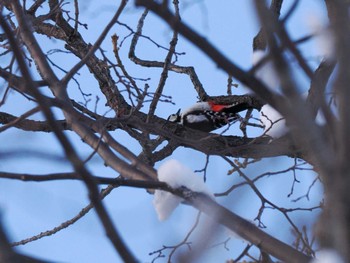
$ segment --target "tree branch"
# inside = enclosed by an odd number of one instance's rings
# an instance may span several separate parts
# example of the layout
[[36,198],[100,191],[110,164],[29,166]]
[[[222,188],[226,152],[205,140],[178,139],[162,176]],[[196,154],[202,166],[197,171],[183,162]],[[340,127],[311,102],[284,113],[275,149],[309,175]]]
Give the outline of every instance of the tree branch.
[[[23,76],[27,84],[29,89],[40,105],[45,116],[52,127],[65,152],[67,157],[71,162],[74,168],[82,177],[89,191],[91,201],[94,205],[107,234],[115,248],[124,260],[132,262],[136,262],[136,260],[120,237],[99,197],[99,191],[93,179],[79,158],[75,150],[62,131],[57,125],[52,112],[47,102],[33,84],[32,79],[22,56],[22,53],[8,25],[1,15],[0,20],[1,25],[6,34],[11,44],[16,58]],[[58,80],[54,73],[47,62],[43,53],[26,23],[24,14],[18,1],[16,0],[11,2],[11,5],[17,18],[21,31],[22,38],[36,62],[43,77],[51,86],[54,93],[57,97],[64,100],[68,97],[65,89],[58,84]]]
[[190,195],[190,197],[186,199],[189,203],[219,223],[227,227],[246,240],[255,245],[262,250],[267,253],[285,262],[296,263],[308,263],[312,259],[297,250],[278,240],[267,234],[252,224],[218,204],[210,198],[202,194],[197,194],[195,195]]
[[117,11],[111,20],[104,29],[103,31],[95,43],[78,63],[67,73],[61,81],[62,81],[63,85],[67,85],[69,81],[78,71],[82,66],[86,64],[86,63],[95,52],[100,46],[107,35],[109,31],[119,18],[121,14],[127,3],[127,1],[126,0],[122,0],[119,7]]

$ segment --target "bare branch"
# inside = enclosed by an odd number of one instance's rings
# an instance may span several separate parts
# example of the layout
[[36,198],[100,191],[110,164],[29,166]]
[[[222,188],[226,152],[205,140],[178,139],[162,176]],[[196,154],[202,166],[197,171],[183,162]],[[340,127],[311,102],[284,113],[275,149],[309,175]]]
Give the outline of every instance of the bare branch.
[[[0,23],[13,47],[14,52],[23,76],[26,81],[28,88],[41,106],[44,114],[54,131],[54,132],[64,149],[67,157],[71,162],[75,169],[83,178],[90,193],[90,197],[103,224],[107,235],[117,250],[120,254],[122,258],[131,262],[136,262],[134,257],[121,239],[114,226],[108,214],[98,196],[98,189],[92,177],[83,164],[72,146],[66,137],[57,125],[51,110],[43,96],[40,93],[33,85],[31,77],[23,59],[22,54],[14,38],[10,29],[1,15],[0,17]],[[30,50],[32,55],[36,60],[44,79],[54,86],[58,80],[46,61],[38,44],[29,30],[25,25],[24,15],[18,2],[16,1],[12,1],[12,6],[18,19],[19,24],[22,28],[21,35],[27,46]],[[58,97],[64,100],[67,96],[64,90],[63,91],[59,85],[52,88]],[[46,79],[50,76],[50,80]]]
[[[148,113],[148,117],[153,116],[156,109],[156,107],[161,96],[168,76],[169,66],[171,62],[171,60],[175,52],[175,50],[178,40],[178,35],[177,31],[173,31],[173,36],[170,42],[170,45],[168,53],[165,58],[163,70],[161,74],[161,77],[159,81],[158,86],[155,92],[154,97],[150,105],[150,109]],[[180,20],[179,5],[178,1],[173,1],[174,6],[175,10],[175,18],[176,16],[178,20]]]
[[[129,58],[136,64],[146,67],[156,67],[165,68],[165,62],[155,61],[151,61],[143,60],[139,58],[135,55],[135,49],[138,42],[139,37],[141,36],[145,18],[146,18],[148,12],[147,8],[140,18],[138,23],[137,30],[134,35],[130,47],[129,54]],[[199,98],[203,101],[207,100],[208,96],[199,79],[193,67],[187,67],[179,66],[169,62],[167,68],[172,71],[189,75],[190,78],[198,94]],[[174,19],[178,20],[177,18]]]
[[287,262],[296,263],[309,262],[311,258],[305,255],[268,235],[249,222],[236,215],[225,208],[219,205],[215,201],[204,195],[199,194],[194,198],[189,198],[188,200],[193,206],[207,214],[220,223],[232,230],[240,236],[258,247],[267,253],[283,261]]
[[125,7],[127,3],[127,1],[126,0],[122,0],[120,5],[117,11],[111,20],[104,29],[100,36],[96,41],[95,43],[89,50],[81,60],[71,69],[61,81],[62,81],[63,86],[66,86],[69,81],[86,62],[90,59],[91,55],[95,53],[95,51],[99,48],[109,31],[116,22],[118,19],[121,13]]

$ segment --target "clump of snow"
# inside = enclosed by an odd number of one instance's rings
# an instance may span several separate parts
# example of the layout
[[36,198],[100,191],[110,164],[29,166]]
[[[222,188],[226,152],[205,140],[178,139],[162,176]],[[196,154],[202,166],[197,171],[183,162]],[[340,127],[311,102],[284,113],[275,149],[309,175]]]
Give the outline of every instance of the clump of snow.
[[[286,126],[286,122],[282,115],[271,106],[268,104],[266,104],[261,108],[260,113],[260,120],[264,126],[264,134],[270,136],[272,139],[279,138],[284,135],[288,132],[288,127]],[[326,121],[321,111],[318,111],[317,115],[315,120],[318,125],[324,125]],[[306,93],[301,94],[301,96],[305,101],[308,95],[308,92],[304,92]]]
[[207,186],[203,181],[203,179],[198,176],[189,168],[185,166],[181,163],[174,159],[172,159],[167,161],[159,167],[158,172],[158,177],[159,181],[166,182],[169,186],[173,188],[177,188],[183,186],[195,192],[201,192],[208,195],[212,195],[211,191],[209,190]]
[[284,135],[288,132],[288,129],[286,125],[286,122],[282,115],[271,106],[268,104],[266,104],[261,108],[260,113],[260,120],[264,126],[264,134],[270,136],[272,139],[279,138]]
[[[287,133],[288,129],[285,120],[282,115],[271,106],[267,104],[262,107],[260,111],[260,120],[264,126],[264,134],[269,136],[273,139],[278,138],[282,136]],[[275,92],[279,92],[280,80],[275,70],[271,61],[267,61],[256,70],[255,76],[260,80],[271,90]],[[261,50],[257,50],[253,52],[252,62],[254,66],[258,64],[266,55],[266,52]]]
[[[203,179],[198,176],[189,168],[180,163],[179,161],[173,159],[168,161],[167,161],[159,167],[158,172],[158,177],[159,181],[167,183],[170,187],[175,189],[183,186],[189,189],[194,192],[201,192],[213,198],[215,198],[204,182]],[[162,221],[166,220],[181,202],[182,198],[161,190],[156,190],[154,196],[153,204],[157,213],[159,220]]]
[[316,254],[316,258],[313,259],[309,262],[312,263],[345,263],[345,262],[341,257],[335,250],[331,249],[323,249],[325,250],[321,250]]
[[176,208],[180,203],[183,199],[170,193],[165,191],[160,190],[156,190],[154,194],[153,205],[155,208],[159,220],[162,221],[166,220]]

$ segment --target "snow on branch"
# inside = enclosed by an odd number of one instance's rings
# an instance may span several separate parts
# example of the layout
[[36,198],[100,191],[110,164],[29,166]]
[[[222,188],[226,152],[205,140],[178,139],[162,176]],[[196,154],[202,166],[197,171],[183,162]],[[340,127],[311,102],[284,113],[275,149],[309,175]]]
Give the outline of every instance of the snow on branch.
[[[252,60],[253,66],[256,66],[255,76],[265,84],[268,88],[274,92],[279,92],[280,83],[280,79],[275,70],[271,60],[267,56],[266,52],[261,50],[255,50],[253,53]],[[287,131],[285,120],[282,115],[271,106],[269,104],[265,104],[261,109],[260,114],[260,119],[264,126],[264,134],[269,136],[274,139],[283,136]]]
[[[214,198],[213,194],[208,188],[203,179],[196,175],[192,170],[185,166],[177,160],[171,159],[160,166],[158,170],[158,177],[159,181],[167,183],[171,188],[176,189],[181,187],[185,187],[194,192],[199,192],[207,195],[212,198]],[[153,204],[157,213],[159,220],[162,221],[166,220],[176,208],[183,200],[183,199],[168,192],[160,190],[155,190]]]

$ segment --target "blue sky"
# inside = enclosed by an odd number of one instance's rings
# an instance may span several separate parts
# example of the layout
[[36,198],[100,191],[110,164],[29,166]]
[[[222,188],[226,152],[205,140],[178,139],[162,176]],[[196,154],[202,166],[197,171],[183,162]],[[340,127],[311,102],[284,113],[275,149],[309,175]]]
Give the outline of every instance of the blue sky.
[[[26,183],[1,179],[0,184],[0,207],[2,219],[12,240],[17,241],[50,229],[73,217],[89,202],[83,183],[68,181],[41,183]],[[181,241],[194,222],[197,211],[187,206],[180,206],[166,222],[159,222],[152,206],[152,196],[140,189],[120,188],[115,190],[106,198],[105,203],[118,229],[126,242],[141,262],[150,262],[153,258],[147,254],[166,245],[173,245]],[[252,1],[241,0],[233,1],[185,1],[186,7],[182,12],[182,19],[202,34],[236,63],[247,70],[251,66],[252,40],[258,30],[256,16],[252,7]],[[94,212],[91,212],[74,225],[53,235],[17,248],[18,250],[46,259],[64,262],[120,262],[119,258],[108,241]],[[72,171],[69,163],[61,159],[63,152],[52,134],[23,132],[14,128],[0,134],[2,144],[0,170],[4,171],[35,174]],[[194,66],[202,83],[210,95],[222,95],[226,93],[227,75],[187,41],[180,36],[177,51],[187,53],[179,58],[179,65]],[[161,103],[155,114],[165,118],[170,114],[197,101],[196,95],[188,76],[171,73],[166,84],[165,94],[171,96],[175,105]],[[282,205],[295,206],[312,206],[321,200],[318,191],[322,190],[318,184],[311,192],[311,201],[304,200],[296,204],[290,204],[291,198],[287,198],[293,178],[293,174],[285,174],[264,179],[257,184],[264,194]],[[104,1],[103,5],[94,1],[83,3],[81,9],[81,21],[89,24],[89,30],[80,29],[87,42],[94,42],[117,8],[115,1]],[[244,187],[234,192],[228,197],[217,199],[223,204],[245,218],[253,220],[260,206],[260,202],[248,188]],[[226,176],[230,167],[218,157],[210,157],[207,175],[207,183],[213,192],[223,192],[232,184],[241,180],[237,174]],[[311,13],[325,15],[322,1],[301,1],[296,13],[287,24],[293,38],[305,36],[308,32],[305,23]],[[170,42],[171,33],[167,25],[150,13],[145,24],[144,34],[165,46]],[[271,210],[266,210],[263,217],[268,232],[285,241],[290,242],[290,229],[281,215]],[[142,68],[127,60],[130,37],[125,42],[121,50],[125,65],[133,76],[142,78],[151,77],[149,85],[156,88],[161,70]],[[283,169],[291,165],[295,161],[287,158],[272,158],[250,166],[243,171],[248,175],[254,177],[266,171]],[[204,168],[206,156],[190,149],[180,147],[171,158],[177,159],[194,170]],[[6,104],[0,107],[0,111],[4,111],[18,115],[32,108],[33,104],[15,93],[11,93]],[[244,244],[239,240],[232,239],[229,243],[230,251],[226,251],[223,247],[209,250],[206,259],[212,262],[219,257],[223,260],[236,257]],[[163,60],[166,53],[147,41],[142,40],[135,53],[142,58]],[[87,69],[83,68],[77,78],[84,92],[98,94],[97,83],[89,74]],[[105,167],[99,158],[95,158],[87,166],[95,175],[115,177],[117,173]],[[135,9],[131,0],[127,11],[119,20],[134,28],[143,9]],[[298,174],[301,183],[296,185],[293,199],[306,192],[315,175],[305,172]],[[110,36],[115,33],[124,37],[128,32],[123,27],[115,25],[101,47],[113,58]],[[139,146],[122,131],[114,131],[113,136],[137,154],[140,150]],[[59,53],[51,56],[57,64],[67,69],[78,61],[67,55]],[[72,142],[77,145],[81,158],[88,157],[92,151],[70,132],[66,132]],[[8,151],[14,149],[22,152],[25,150],[45,153],[45,158],[36,158],[30,153],[15,157],[6,155]],[[308,213],[300,213],[295,215],[297,223],[310,225],[315,217]],[[315,58],[315,47],[310,43],[301,46],[306,57]],[[62,43],[54,40],[42,42],[43,49],[63,48]],[[83,101],[75,82],[70,82],[69,89],[71,95],[79,101]],[[98,112],[102,114],[106,111],[103,96],[99,94]],[[307,84],[303,75],[296,72],[302,90],[307,90]],[[228,235],[223,229],[213,243],[224,241]],[[247,93],[247,89],[241,86],[233,91],[237,94]],[[232,127],[228,133],[241,135],[237,127]],[[292,2],[286,0],[282,14]],[[91,102],[89,107],[93,108],[95,102]],[[57,118],[63,116],[57,111]],[[250,132],[251,137],[258,132]],[[1,86],[0,94],[4,93]],[[35,118],[42,118],[39,114]]]

